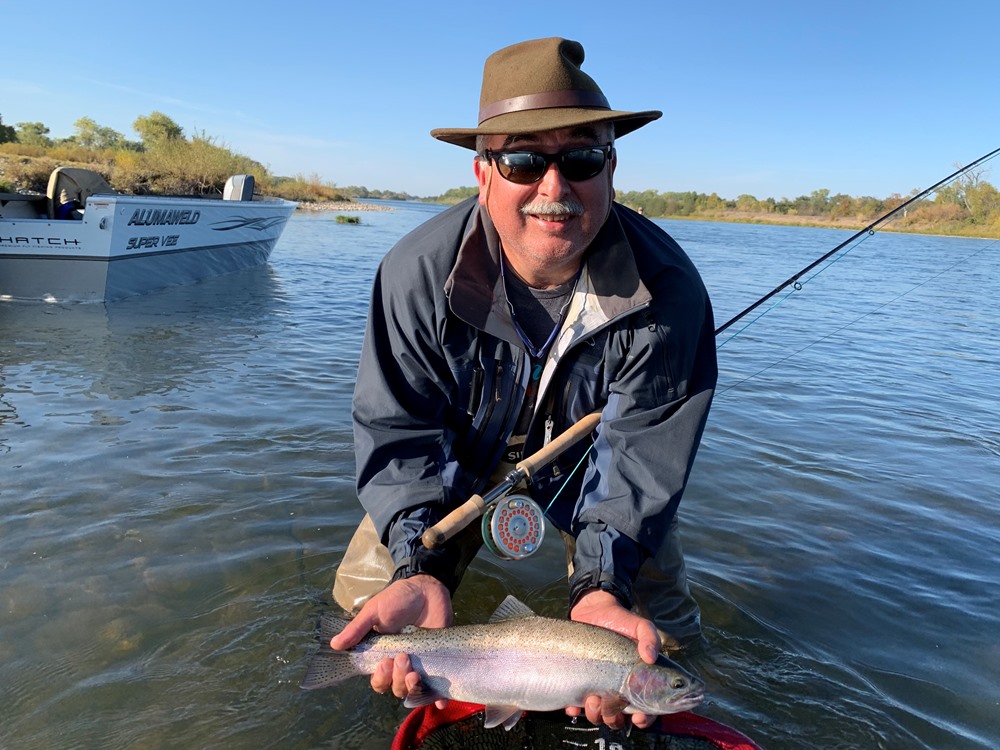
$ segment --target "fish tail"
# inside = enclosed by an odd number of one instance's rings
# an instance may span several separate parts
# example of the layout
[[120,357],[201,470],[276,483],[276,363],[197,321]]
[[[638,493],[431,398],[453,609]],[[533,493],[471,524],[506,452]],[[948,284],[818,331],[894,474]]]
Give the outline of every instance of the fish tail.
[[346,626],[348,621],[332,615],[324,615],[320,624],[320,647],[309,663],[305,676],[299,686],[303,689],[310,690],[323,688],[361,674],[350,657],[350,652],[332,650],[329,645],[330,640]]

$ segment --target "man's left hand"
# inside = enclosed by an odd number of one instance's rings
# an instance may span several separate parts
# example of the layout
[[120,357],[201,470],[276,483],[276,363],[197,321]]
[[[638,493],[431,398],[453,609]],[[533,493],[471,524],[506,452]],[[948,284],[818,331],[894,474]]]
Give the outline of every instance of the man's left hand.
[[[654,623],[635,614],[624,607],[612,593],[592,588],[580,597],[570,613],[570,620],[590,624],[617,632],[637,642],[639,656],[648,664],[654,664],[660,651],[660,641]],[[597,695],[591,695],[586,698],[583,710],[588,720],[595,724],[605,724],[617,730],[626,724],[626,716],[623,712],[624,705],[618,700],[603,698]],[[655,716],[634,712],[631,716],[633,724],[641,729],[649,728],[655,721]],[[580,707],[569,707],[565,710],[569,716],[580,716]]]

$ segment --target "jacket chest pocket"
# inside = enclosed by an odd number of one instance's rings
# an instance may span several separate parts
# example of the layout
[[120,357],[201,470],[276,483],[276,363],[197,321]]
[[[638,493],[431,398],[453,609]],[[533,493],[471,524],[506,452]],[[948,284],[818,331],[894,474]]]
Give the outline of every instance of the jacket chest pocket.
[[600,332],[593,337],[576,345],[560,364],[560,374],[557,380],[552,384],[549,403],[553,412],[570,423],[599,408],[607,402],[608,395],[606,367],[608,336],[608,332]]

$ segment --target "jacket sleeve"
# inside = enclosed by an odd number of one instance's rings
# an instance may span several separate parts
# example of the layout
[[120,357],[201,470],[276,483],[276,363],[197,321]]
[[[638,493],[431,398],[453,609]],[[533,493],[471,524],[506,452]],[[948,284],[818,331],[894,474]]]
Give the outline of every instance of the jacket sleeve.
[[619,369],[608,373],[609,395],[595,443],[595,456],[588,469],[574,515],[573,533],[578,537],[570,583],[570,600],[573,604],[586,589],[599,588],[613,593],[628,608],[633,604],[632,589],[641,564],[658,551],[680,502],[704,428],[717,379],[714,323],[710,301],[694,269],[688,273],[666,274],[649,309],[631,316],[628,328],[609,345],[620,349],[606,359]]
[[382,262],[375,279],[353,401],[353,412],[358,496],[395,563],[394,579],[422,573],[433,574],[453,590],[475,552],[474,539],[461,537],[434,551],[428,550],[419,542],[423,531],[442,517],[443,509],[451,506],[455,492],[452,486],[458,467],[452,448],[455,436],[447,427],[446,413],[455,383],[438,340],[443,329],[447,304],[440,289],[433,288],[438,277],[415,250],[408,252],[391,252]]

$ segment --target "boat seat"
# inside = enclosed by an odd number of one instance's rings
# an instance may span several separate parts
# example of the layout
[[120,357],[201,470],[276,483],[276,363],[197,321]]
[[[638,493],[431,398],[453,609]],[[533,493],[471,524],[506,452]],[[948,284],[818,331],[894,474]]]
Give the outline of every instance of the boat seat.
[[50,177],[47,190],[48,206],[48,215],[50,219],[72,218],[81,218],[88,197],[97,194],[117,194],[101,174],[87,169],[68,167],[59,167],[53,171]]

